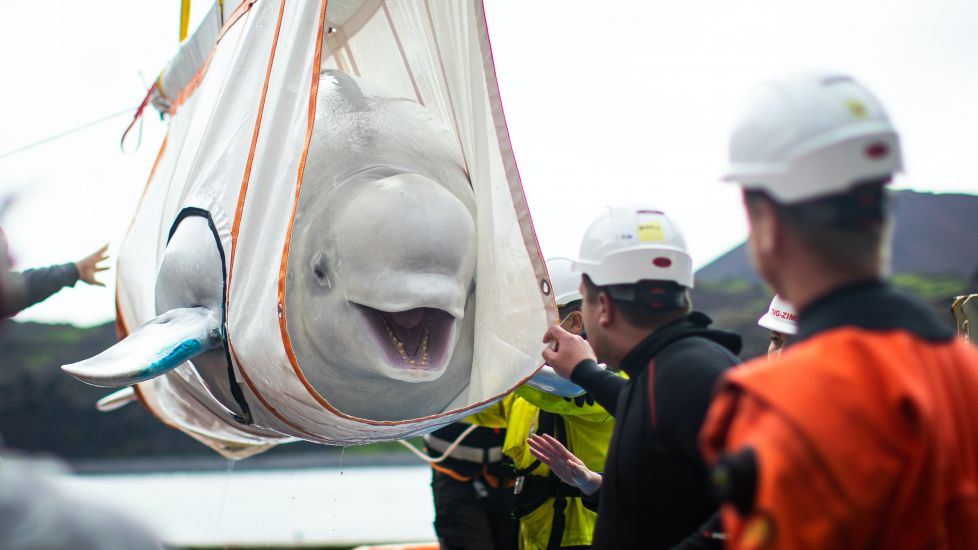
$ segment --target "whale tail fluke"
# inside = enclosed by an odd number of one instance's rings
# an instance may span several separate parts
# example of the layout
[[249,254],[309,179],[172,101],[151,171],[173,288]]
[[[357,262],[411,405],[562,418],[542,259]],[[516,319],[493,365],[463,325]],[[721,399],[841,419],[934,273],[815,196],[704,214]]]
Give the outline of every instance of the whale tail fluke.
[[220,318],[207,308],[196,307],[170,310],[148,321],[124,339],[105,351],[87,360],[62,366],[63,370],[81,381],[92,385],[104,387],[125,387],[160,376],[198,355],[222,345],[222,327]]

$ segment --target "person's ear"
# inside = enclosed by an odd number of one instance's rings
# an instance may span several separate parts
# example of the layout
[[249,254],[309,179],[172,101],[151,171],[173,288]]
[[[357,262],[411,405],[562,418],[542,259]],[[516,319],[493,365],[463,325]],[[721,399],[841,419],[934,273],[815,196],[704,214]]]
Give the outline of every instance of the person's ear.
[[751,244],[754,248],[755,254],[762,257],[769,257],[777,245],[777,233],[780,228],[780,224],[777,218],[774,207],[770,202],[761,200],[753,202],[748,209],[748,217],[751,235]]
[[574,311],[567,315],[561,325],[564,329],[573,334],[578,335],[582,334],[584,331],[583,314],[579,311]]
[[598,310],[598,324],[602,327],[607,327],[614,322],[616,311],[615,313],[613,302],[609,295],[605,292],[601,292],[598,296],[597,304]]
[[785,226],[775,205],[768,200],[751,200],[746,202],[749,226],[748,245],[752,266],[771,285],[772,268],[780,262],[785,251]]

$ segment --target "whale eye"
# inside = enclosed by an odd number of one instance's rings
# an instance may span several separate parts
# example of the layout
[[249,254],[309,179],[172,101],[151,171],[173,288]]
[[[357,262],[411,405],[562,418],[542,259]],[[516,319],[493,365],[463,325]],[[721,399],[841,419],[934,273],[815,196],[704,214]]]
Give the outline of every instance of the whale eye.
[[330,288],[331,284],[329,280],[327,269],[327,262],[322,253],[318,253],[312,258],[311,265],[313,274],[318,284],[323,287]]

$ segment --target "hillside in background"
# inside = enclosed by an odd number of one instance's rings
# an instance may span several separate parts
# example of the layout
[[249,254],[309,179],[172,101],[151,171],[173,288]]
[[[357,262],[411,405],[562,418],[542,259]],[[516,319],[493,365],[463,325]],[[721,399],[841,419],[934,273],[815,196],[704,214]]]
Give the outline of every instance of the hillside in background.
[[30,451],[46,451],[65,457],[116,457],[147,454],[181,454],[198,452],[203,447],[188,437],[162,425],[141,406],[128,406],[113,413],[101,413],[95,409],[95,402],[114,390],[84,384],[63,373],[58,366],[84,359],[99,353],[116,342],[115,328],[111,323],[88,329],[81,329],[68,325],[51,325],[32,323],[19,323],[8,320],[0,323],[0,435],[8,445]]
[[[978,196],[959,194],[932,194],[903,190],[893,192],[895,225],[892,262],[893,273],[970,278],[978,272]],[[712,282],[734,280],[759,281],[749,263],[746,247],[743,243],[697,271],[697,281]]]
[[[745,359],[764,355],[768,345],[769,332],[757,325],[757,320],[766,312],[772,297],[771,292],[758,282],[734,279],[723,281],[698,281],[691,297],[695,308],[708,314],[714,321],[714,327],[732,331],[741,335],[745,344],[740,356]],[[956,325],[949,309],[956,295],[978,292],[978,282],[955,276],[935,276],[902,274],[894,276],[892,280],[897,288],[920,298],[929,304],[952,329]]]

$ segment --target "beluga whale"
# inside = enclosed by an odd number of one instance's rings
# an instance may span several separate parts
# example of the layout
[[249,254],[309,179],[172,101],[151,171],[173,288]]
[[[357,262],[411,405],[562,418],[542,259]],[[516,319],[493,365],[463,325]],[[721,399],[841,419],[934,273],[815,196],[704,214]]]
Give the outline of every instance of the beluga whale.
[[[327,131],[313,136],[306,182],[300,195],[286,284],[287,322],[300,365],[318,365],[315,369],[304,370],[310,383],[340,410],[368,418],[382,400],[385,420],[437,413],[456,397],[469,380],[472,360],[475,299],[476,234],[474,197],[459,150],[450,131],[415,101],[374,95],[367,84],[339,71],[327,71],[319,85]],[[308,178],[315,178],[321,185],[313,186]]]
[[539,367],[540,335],[556,318],[548,275],[534,233],[502,117],[480,1],[466,1],[455,7],[408,2],[389,12],[373,2],[324,3],[298,0],[281,9],[269,2],[245,2],[222,19],[218,32],[211,28],[212,52],[195,70],[179,72],[179,55],[157,84],[178,87],[154,103],[170,116],[170,128],[118,256],[117,321],[121,341],[94,357],[63,366],[64,371],[89,384],[119,389],[98,403],[107,411],[137,400],[164,423],[181,430],[229,458],[241,458],[298,438],[337,446],[395,439],[422,434],[486,406],[531,377]]
[[[415,101],[390,96],[375,86],[340,71],[326,70],[319,83],[318,131],[313,134],[293,227],[291,249],[286,268],[286,325],[297,359],[308,382],[331,403],[347,414],[377,420],[392,420],[440,413],[468,384],[472,363],[476,248],[475,202],[460,152],[449,130]],[[226,383],[228,349],[221,336],[225,292],[219,246],[204,215],[189,210],[173,224],[158,274],[155,292],[157,315],[113,347],[90,359],[62,367],[81,381],[100,386],[121,387],[155,378],[189,361],[210,389],[230,411],[238,408]]]

